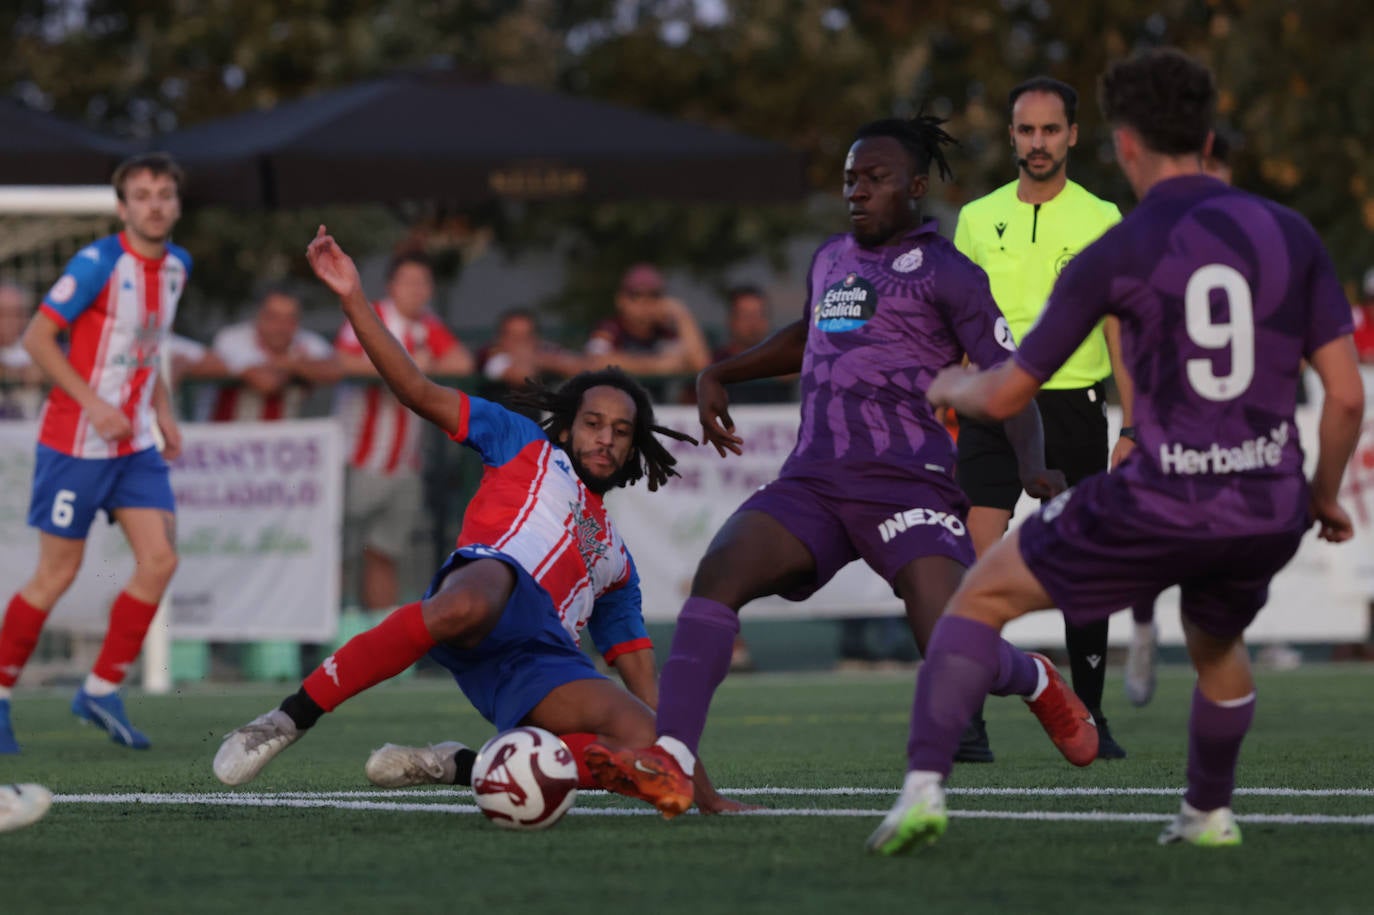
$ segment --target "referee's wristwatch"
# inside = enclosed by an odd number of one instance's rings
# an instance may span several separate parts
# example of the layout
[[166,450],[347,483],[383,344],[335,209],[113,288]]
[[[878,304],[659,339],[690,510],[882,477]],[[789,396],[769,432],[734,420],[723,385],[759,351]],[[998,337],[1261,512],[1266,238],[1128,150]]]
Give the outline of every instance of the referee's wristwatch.
[[1132,442],[1136,441],[1136,428],[1133,426],[1123,426],[1119,431],[1119,437],[1131,440]]

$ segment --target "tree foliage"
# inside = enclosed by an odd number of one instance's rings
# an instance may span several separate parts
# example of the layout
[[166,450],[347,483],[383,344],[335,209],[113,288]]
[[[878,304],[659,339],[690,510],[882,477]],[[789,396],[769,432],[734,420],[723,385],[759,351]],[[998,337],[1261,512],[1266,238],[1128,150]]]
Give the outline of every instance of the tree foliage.
[[[586,94],[787,143],[808,153],[813,188],[837,194],[841,161],[855,127],[867,119],[922,109],[948,118],[962,145],[953,158],[958,181],[940,192],[956,205],[1014,177],[1007,149],[1005,97],[1012,84],[1037,73],[1052,74],[1080,88],[1080,142],[1070,167],[1075,179],[1124,205],[1130,193],[1111,162],[1109,139],[1095,108],[1095,80],[1107,63],[1140,47],[1177,44],[1214,66],[1222,92],[1221,118],[1244,140],[1237,157],[1237,182],[1301,210],[1318,226],[1347,277],[1374,263],[1374,73],[1365,60],[1374,43],[1374,21],[1330,0],[1116,0],[1087,5],[1057,0],[932,0],[916,5],[867,0],[763,0],[707,3],[691,0],[307,0],[276,6],[245,0],[90,0],[84,3],[20,0],[0,12],[11,45],[0,59],[0,87],[28,102],[127,137],[137,138],[437,60],[501,80]],[[383,211],[328,213],[382,251],[409,237],[461,252],[490,237],[513,245],[558,243],[568,257],[570,281],[559,305],[583,317],[607,301],[620,265],[639,257],[687,265],[711,277],[745,254],[776,249],[789,233],[819,228],[814,209],[562,203],[487,208],[465,214],[420,214],[418,229]],[[315,214],[206,212],[188,216],[182,238],[198,256],[198,290],[211,300],[235,301],[255,282],[305,268],[298,254]]]

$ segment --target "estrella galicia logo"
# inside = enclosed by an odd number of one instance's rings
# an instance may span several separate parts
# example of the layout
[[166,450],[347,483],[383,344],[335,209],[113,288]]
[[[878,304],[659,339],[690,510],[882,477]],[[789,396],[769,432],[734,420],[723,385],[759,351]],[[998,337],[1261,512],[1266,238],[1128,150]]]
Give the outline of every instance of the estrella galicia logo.
[[817,328],[828,333],[853,331],[861,327],[875,314],[878,303],[878,294],[871,284],[856,274],[850,273],[842,280],[827,288],[815,307],[815,324]]

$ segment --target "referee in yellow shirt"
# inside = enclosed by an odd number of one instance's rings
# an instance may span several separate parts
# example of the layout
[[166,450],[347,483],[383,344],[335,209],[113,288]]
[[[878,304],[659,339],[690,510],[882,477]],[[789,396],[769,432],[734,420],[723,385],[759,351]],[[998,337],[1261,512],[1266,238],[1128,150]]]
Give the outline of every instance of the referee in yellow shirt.
[[[1017,340],[1022,340],[1040,315],[1056,279],[1067,262],[1121,218],[1118,208],[1067,179],[1066,166],[1069,150],[1077,143],[1077,92],[1066,83],[1039,76],[1015,87],[1009,94],[1010,139],[1019,173],[1016,180],[961,208],[954,245],[987,272],[994,297]],[[1103,333],[1092,334],[1045,386],[1037,399],[1044,426],[1046,465],[1065,473],[1070,486],[1108,468],[1108,428],[1105,411],[1104,380],[1114,372],[1120,382],[1119,333],[1111,318]],[[978,556],[1005,534],[1021,491],[1014,453],[1000,426],[961,422],[958,446],[958,480],[972,503],[967,526]],[[1106,622],[1083,627],[1065,626],[1074,688],[1098,721],[1101,759],[1125,758],[1125,752],[1112,737],[1101,712],[1108,628]],[[994,759],[980,713],[964,736],[956,760],[988,763]],[[1123,434],[1130,435],[1128,416]]]

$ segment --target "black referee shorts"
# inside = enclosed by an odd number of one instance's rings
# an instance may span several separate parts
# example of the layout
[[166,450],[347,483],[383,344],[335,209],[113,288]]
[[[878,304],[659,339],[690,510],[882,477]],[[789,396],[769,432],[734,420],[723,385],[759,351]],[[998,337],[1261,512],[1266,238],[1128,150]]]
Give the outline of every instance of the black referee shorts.
[[[1109,460],[1108,429],[1105,407],[1105,385],[1100,382],[1089,388],[1041,391],[1036,398],[1044,428],[1047,467],[1062,471],[1071,487],[1091,475],[1107,470]],[[1013,511],[1022,491],[1014,452],[1001,424],[984,424],[960,419],[958,443],[957,481],[968,497],[972,506],[991,507]]]

